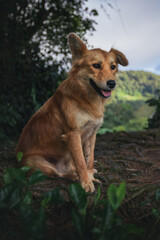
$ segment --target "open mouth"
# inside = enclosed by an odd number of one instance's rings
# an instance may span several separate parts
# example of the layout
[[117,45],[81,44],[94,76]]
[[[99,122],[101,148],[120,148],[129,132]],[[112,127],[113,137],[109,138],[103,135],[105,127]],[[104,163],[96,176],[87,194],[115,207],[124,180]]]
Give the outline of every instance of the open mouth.
[[90,84],[97,93],[104,98],[108,98],[111,97],[111,90],[105,90],[98,87],[95,82],[91,79],[90,80]]

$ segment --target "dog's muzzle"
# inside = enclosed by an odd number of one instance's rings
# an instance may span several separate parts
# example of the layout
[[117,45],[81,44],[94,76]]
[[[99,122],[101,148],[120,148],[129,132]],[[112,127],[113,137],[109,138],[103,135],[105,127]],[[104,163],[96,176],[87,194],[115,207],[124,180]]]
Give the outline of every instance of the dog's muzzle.
[[90,79],[90,84],[95,91],[102,97],[104,98],[108,98],[111,97],[111,90],[113,90],[116,85],[116,82],[113,80],[108,80],[106,84],[107,84],[107,88],[109,89],[102,89],[97,86],[93,79]]

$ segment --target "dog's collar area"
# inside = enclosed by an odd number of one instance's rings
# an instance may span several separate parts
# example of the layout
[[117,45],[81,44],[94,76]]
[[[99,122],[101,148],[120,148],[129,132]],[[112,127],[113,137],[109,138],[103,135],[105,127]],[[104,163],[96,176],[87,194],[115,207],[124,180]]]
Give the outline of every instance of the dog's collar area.
[[101,97],[105,98],[109,98],[111,95],[111,91],[109,90],[104,90],[98,87],[95,82],[91,79],[90,80],[90,84],[93,88]]

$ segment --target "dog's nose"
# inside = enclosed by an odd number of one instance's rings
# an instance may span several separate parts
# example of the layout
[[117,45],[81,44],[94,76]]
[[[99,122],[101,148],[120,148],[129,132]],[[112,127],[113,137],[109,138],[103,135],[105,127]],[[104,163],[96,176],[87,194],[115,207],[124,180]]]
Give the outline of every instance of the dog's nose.
[[116,86],[116,82],[114,80],[111,80],[107,81],[107,86],[111,89],[112,89]]

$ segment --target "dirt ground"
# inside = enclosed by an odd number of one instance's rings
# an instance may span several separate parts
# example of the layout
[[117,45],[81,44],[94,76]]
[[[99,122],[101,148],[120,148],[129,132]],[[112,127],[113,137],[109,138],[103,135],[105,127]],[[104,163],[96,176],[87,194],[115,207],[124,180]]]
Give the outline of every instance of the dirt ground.
[[[120,210],[120,214],[122,215],[126,222],[132,223],[149,230],[147,239],[160,240],[160,223],[154,217],[152,213],[152,209],[155,208],[160,210],[160,202],[156,203],[155,194],[156,190],[160,188],[160,129],[150,130],[142,132],[136,132],[128,133],[124,132],[112,133],[107,133],[103,135],[98,135],[97,138],[95,152],[95,167],[99,172],[96,176],[101,182],[101,187],[102,195],[106,195],[109,184],[113,183],[117,184],[123,181],[127,182],[127,195]],[[3,172],[6,167],[13,167],[17,166],[14,154],[15,142],[5,144],[0,144],[0,184],[2,185],[2,178]],[[39,195],[41,193],[54,187],[63,186],[70,183],[69,181],[59,179],[55,179],[36,187],[35,194]],[[59,223],[58,219],[56,219],[56,211],[54,216],[50,216],[50,221],[48,223],[48,230],[52,232],[53,226],[56,231],[52,236],[56,237],[59,231],[58,227]],[[63,226],[65,232],[69,225],[64,223],[67,222],[67,213],[59,209],[57,210],[59,215],[63,214],[63,221],[60,225]],[[99,184],[95,183],[96,189]]]

